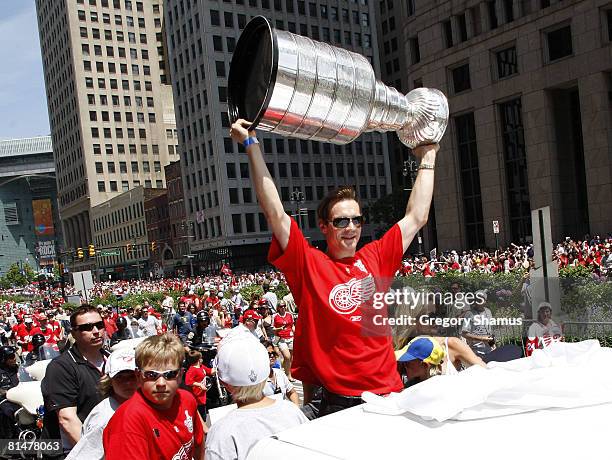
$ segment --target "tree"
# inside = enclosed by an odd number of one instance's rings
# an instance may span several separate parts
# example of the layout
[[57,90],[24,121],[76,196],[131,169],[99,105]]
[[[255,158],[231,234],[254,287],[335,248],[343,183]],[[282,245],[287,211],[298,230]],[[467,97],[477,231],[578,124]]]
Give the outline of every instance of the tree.
[[21,287],[25,286],[29,284],[36,279],[36,274],[30,265],[26,263],[21,266],[17,263],[13,263],[10,267],[6,274],[2,278],[1,284],[5,286],[17,287]]
[[400,189],[394,191],[390,194],[383,197],[376,201],[370,208],[370,217],[371,223],[376,225],[375,229],[376,238],[379,238],[397,222],[404,217],[408,198],[404,190]]

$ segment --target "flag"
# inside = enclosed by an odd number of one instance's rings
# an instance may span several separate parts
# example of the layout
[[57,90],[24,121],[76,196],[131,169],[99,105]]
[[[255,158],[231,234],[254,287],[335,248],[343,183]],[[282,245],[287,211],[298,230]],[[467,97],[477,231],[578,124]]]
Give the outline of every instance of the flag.
[[224,275],[232,276],[232,272],[228,264],[226,263],[222,265],[220,272]]

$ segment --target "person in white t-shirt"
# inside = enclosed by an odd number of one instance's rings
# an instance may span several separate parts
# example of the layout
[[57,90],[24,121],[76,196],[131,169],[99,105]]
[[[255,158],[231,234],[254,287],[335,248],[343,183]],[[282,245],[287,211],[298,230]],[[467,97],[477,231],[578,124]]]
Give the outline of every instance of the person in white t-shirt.
[[563,334],[562,329],[552,318],[552,308],[549,302],[541,302],[538,309],[537,316],[537,321],[531,324],[527,332],[528,340],[534,342],[536,348],[544,348],[554,342],[563,340]]
[[141,313],[141,317],[138,321],[139,326],[143,333],[145,337],[149,337],[155,335],[159,333],[161,329],[161,323],[158,319],[153,316],[149,314],[148,310],[143,309]]
[[106,363],[106,373],[101,379],[99,385],[100,392],[104,399],[94,407],[83,423],[80,439],[67,456],[65,460],[90,460],[104,459],[104,450],[102,440],[103,432],[108,422],[120,405],[131,397],[138,388],[138,383],[135,373],[135,352],[133,348],[123,348],[113,352],[109,357]]
[[307,421],[306,417],[296,405],[288,401],[269,398],[263,395],[270,369],[269,358],[265,348],[250,334],[237,331],[227,336],[220,344],[218,354],[217,373],[218,377],[231,394],[238,407],[211,426],[206,439],[205,460],[225,460],[229,459],[242,460],[246,459],[250,451],[259,440]]
[[278,360],[279,356],[273,345],[270,341],[265,341],[263,344],[267,350],[270,362],[270,373],[266,382],[266,386],[264,387],[263,394],[270,397],[276,394],[281,394],[283,399],[288,399],[299,407],[299,397],[294,387],[283,370],[279,368],[272,367]]

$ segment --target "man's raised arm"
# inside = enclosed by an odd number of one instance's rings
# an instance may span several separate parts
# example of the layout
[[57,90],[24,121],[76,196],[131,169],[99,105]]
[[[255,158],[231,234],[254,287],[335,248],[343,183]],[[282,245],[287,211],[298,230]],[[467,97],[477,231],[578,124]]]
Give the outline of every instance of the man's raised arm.
[[285,250],[288,244],[291,224],[291,220],[284,210],[278,191],[265,162],[258,142],[255,142],[256,138],[256,132],[247,130],[251,123],[239,118],[232,126],[230,132],[232,139],[244,145],[246,140],[245,148],[249,159],[251,181],[255,189],[259,204],[274,235],[278,241],[283,251]]
[[403,252],[407,250],[417,232],[426,224],[428,217],[433,194],[434,182],[434,169],[437,151],[439,150],[439,144],[433,144],[418,147],[413,150],[414,155],[420,162],[416,179],[413,186],[407,206],[405,215],[398,223],[401,230],[403,246]]

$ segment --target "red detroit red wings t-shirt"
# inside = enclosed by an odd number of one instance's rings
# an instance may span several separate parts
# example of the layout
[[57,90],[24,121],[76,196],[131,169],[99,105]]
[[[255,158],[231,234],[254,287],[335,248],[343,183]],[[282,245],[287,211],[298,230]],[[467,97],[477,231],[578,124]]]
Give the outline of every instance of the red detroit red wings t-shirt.
[[110,420],[103,433],[103,442],[106,460],[164,459],[181,460],[192,460],[195,445],[201,445],[203,441],[203,428],[196,407],[196,400],[188,391],[178,389],[172,408],[163,411],[154,409],[152,405],[146,400],[139,390],[127,401],[121,405]]
[[375,291],[386,292],[390,281],[401,264],[403,252],[401,231],[398,225],[394,225],[382,238],[366,245],[351,258],[334,260],[321,251],[309,245],[295,222],[292,218],[288,247],[283,254],[277,239],[273,238],[268,257],[270,262],[283,272],[299,309],[299,318],[296,324],[294,354],[291,374],[305,382],[322,385],[332,392],[344,395],[360,396],[363,391],[378,393],[400,391],[403,387],[398,373],[390,335],[374,336],[364,336],[362,328],[362,301],[370,299]]
[[281,316],[277,312],[273,317],[273,326],[277,328],[283,328],[275,333],[280,337],[284,339],[288,339],[292,338],[293,334],[292,327],[294,322],[292,314],[286,311],[285,315]]

